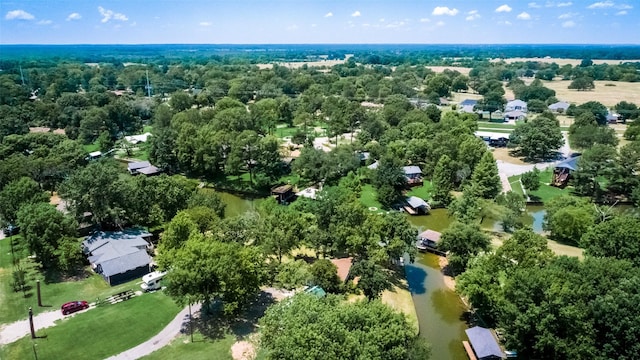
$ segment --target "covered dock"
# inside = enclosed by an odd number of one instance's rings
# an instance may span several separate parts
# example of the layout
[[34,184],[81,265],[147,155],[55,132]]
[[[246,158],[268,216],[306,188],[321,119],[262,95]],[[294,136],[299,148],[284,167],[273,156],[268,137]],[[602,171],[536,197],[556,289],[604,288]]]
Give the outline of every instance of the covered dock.
[[[479,360],[491,360],[506,359],[506,355],[502,350],[496,338],[491,330],[477,326],[466,330],[465,330],[474,355]],[[469,354],[469,351],[465,345],[465,348]]]
[[426,201],[418,197],[411,196],[406,199],[407,204],[403,208],[408,214],[413,215],[425,214],[429,212],[430,206]]

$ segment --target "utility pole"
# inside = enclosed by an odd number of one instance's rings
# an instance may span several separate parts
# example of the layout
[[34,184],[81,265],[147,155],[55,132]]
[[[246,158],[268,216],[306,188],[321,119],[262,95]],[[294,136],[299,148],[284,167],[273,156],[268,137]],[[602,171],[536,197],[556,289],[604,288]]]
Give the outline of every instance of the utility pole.
[[29,307],[29,320],[30,326],[31,338],[34,339],[36,338],[34,326],[33,319],[33,311],[31,307]]
[[19,67],[20,71],[21,78],[22,84],[24,87],[25,83],[22,67],[21,66]]
[[41,286],[39,278],[36,282],[37,286],[37,296],[38,306],[40,307],[44,306],[42,305],[41,296]]

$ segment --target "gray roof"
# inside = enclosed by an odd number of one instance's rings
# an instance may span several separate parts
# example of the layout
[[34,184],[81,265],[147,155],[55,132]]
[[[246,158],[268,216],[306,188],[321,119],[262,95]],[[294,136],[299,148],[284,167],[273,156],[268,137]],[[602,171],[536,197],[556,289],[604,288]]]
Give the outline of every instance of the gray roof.
[[160,171],[158,168],[152,165],[150,165],[150,166],[138,169],[137,172],[144,175],[153,175],[159,173]]
[[547,107],[551,110],[556,110],[560,109],[567,110],[570,105],[569,103],[565,102],[557,102],[555,103],[550,105]]
[[477,326],[472,328],[465,330],[474,351],[479,359],[494,357],[505,358],[505,355],[490,330]]
[[377,169],[379,165],[379,163],[380,162],[376,161],[375,162],[371,164],[368,166],[366,166],[370,169]]
[[425,239],[432,241],[436,243],[440,241],[441,237],[441,233],[433,230],[426,230],[418,235],[418,240]]
[[144,168],[151,166],[152,165],[148,162],[150,161],[141,161],[139,162],[132,162],[128,164],[128,169],[129,171],[136,170]]
[[509,101],[506,106],[509,107],[515,107],[517,106],[522,107],[526,107],[527,105],[527,103],[519,99],[514,99],[516,100]]
[[577,170],[577,163],[580,156],[575,156],[577,157],[570,158],[560,162],[555,165],[555,168],[565,168],[569,169],[573,171]]
[[142,229],[130,229],[120,232],[98,232],[88,237],[83,242],[83,252],[88,255],[88,260],[96,266],[96,271],[106,277],[132,270],[150,263],[151,259],[146,250],[148,243],[144,238],[152,235]]
[[403,168],[405,175],[420,174],[422,173],[421,169],[417,166],[405,166]]
[[104,276],[108,277],[126,272],[140,267],[150,265],[151,259],[145,250],[138,250],[136,251],[119,257],[104,261],[99,263],[99,271]]
[[472,99],[466,99],[459,103],[460,106],[475,106],[478,102],[478,100]]
[[513,110],[515,111],[511,111],[504,113],[504,117],[523,117],[527,115],[523,112],[519,110]]
[[407,198],[407,202],[412,208],[429,207],[428,203],[419,197],[411,196]]

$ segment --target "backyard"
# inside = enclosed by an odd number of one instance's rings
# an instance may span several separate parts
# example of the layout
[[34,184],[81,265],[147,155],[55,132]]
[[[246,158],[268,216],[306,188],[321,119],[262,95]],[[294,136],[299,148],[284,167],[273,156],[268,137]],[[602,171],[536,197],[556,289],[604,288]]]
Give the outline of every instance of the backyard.
[[[571,187],[560,188],[549,185],[551,182],[553,171],[550,167],[540,172],[540,189],[533,191],[527,191],[527,194],[531,202],[546,202],[556,197],[563,195],[571,195]],[[521,175],[516,175],[508,178],[510,184],[514,192],[524,195],[524,192],[520,182]]]

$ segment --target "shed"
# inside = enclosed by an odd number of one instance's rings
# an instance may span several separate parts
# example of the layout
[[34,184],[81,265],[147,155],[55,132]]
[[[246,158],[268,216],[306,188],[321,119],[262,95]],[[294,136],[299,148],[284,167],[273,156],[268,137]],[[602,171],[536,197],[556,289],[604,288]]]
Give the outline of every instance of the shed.
[[318,298],[322,298],[326,296],[326,293],[321,287],[317,286],[313,286],[304,290],[305,292],[315,296]]
[[419,250],[426,250],[427,248],[436,249],[441,240],[441,233],[433,230],[427,230],[417,235],[417,246]]
[[293,191],[293,187],[290,185],[280,185],[282,186],[278,186],[271,189],[271,193],[279,204],[286,204],[289,200],[295,196],[295,194]]
[[143,134],[126,136],[124,137],[126,141],[130,142],[132,144],[136,144],[146,142],[151,134],[150,132],[147,132]]
[[477,326],[472,328],[465,330],[470,343],[477,358],[480,360],[505,359],[506,357],[491,330]]

